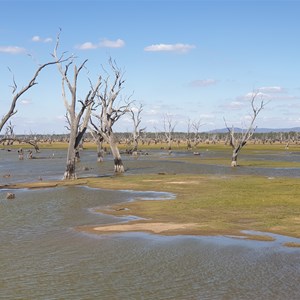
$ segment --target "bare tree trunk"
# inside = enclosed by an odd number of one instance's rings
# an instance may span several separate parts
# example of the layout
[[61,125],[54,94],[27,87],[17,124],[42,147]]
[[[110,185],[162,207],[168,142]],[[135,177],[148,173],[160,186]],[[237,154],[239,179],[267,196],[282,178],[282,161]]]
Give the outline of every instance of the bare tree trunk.
[[136,137],[134,137],[133,143],[133,147],[132,152],[137,152],[138,148],[138,138]]
[[75,149],[75,162],[80,162],[80,151],[78,147]]
[[104,142],[100,141],[98,142],[97,143],[97,161],[99,162],[103,162],[104,160],[104,156],[103,143]]
[[98,114],[93,114],[100,124],[96,125],[91,118],[90,122],[93,127],[93,131],[103,138],[110,146],[114,159],[114,169],[116,173],[124,173],[124,168],[123,163],[117,145],[113,132],[113,126],[125,113],[129,112],[129,105],[130,107],[129,98],[122,100],[126,103],[122,106],[116,107],[114,103],[122,89],[122,85],[126,81],[122,79],[122,74],[121,70],[117,66],[110,58],[109,63],[114,75],[114,79],[112,84],[109,84],[109,76],[104,80],[103,91],[99,91],[97,94],[98,103],[101,108]]
[[76,173],[75,170],[75,159],[67,161],[66,170],[64,174],[64,178],[62,179],[67,180],[72,180],[77,179]]
[[164,114],[164,118],[163,120],[164,124],[164,128],[165,134],[167,140],[168,146],[169,154],[171,154],[172,144],[172,138],[175,128],[176,124],[173,124],[172,117],[170,115],[166,114],[165,116]]
[[139,127],[141,122],[141,113],[143,109],[143,105],[141,103],[139,107],[132,108],[130,109],[131,117],[133,121],[134,128],[133,129],[133,147],[132,152],[133,154],[137,154],[138,148],[138,144],[141,134],[145,129],[145,128],[140,129]]
[[[56,64],[59,72],[62,78],[62,96],[66,110],[67,110],[66,116],[68,123],[70,132],[68,149],[66,170],[63,179],[76,179],[75,167],[76,159],[79,159],[79,147],[87,128],[91,113],[91,106],[101,85],[101,77],[99,77],[97,83],[93,87],[90,79],[89,81],[91,86],[86,95],[85,100],[78,100],[77,95],[77,86],[79,74],[85,66],[87,59],[78,67],[74,64],[73,77],[73,82],[70,81],[68,71],[73,62],[74,57],[72,55],[72,60],[65,65],[62,64],[57,55],[58,45],[59,47],[60,34],[58,34],[57,39],[56,46],[53,53],[53,57],[57,59],[57,63]],[[81,108],[77,113],[76,106],[77,102],[81,103]],[[68,101],[68,95],[70,98]],[[82,124],[80,125],[81,120]]]
[[97,131],[90,128],[90,132],[93,138],[95,143],[96,143],[97,149],[97,162],[103,162],[104,160],[104,152],[105,152],[103,148],[103,143],[104,139]]
[[231,167],[237,167],[238,150],[236,149],[234,149],[233,152],[232,156]]
[[67,157],[67,161],[66,168],[63,179],[66,180],[72,179],[76,179],[77,178],[75,169],[77,168],[75,166],[76,162],[75,145],[76,135],[74,138],[72,135],[76,134],[72,129],[71,133],[68,148]]
[[112,133],[109,139],[109,143],[112,153],[114,160],[114,171],[117,173],[124,173],[124,168],[121,156],[114,136],[113,133]]

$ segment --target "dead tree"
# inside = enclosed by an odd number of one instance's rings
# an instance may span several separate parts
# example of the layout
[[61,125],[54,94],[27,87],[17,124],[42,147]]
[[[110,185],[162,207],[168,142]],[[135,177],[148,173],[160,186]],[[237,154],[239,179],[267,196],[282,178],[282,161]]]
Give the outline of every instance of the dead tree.
[[[84,100],[77,99],[78,78],[79,74],[84,68],[87,61],[86,59],[78,68],[74,63],[74,57],[71,57],[68,62],[64,65],[58,60],[57,52],[59,44],[60,35],[58,33],[56,45],[52,56],[57,60],[57,67],[62,79],[62,95],[66,111],[66,116],[70,133],[69,138],[66,169],[64,174],[63,179],[76,179],[76,174],[75,170],[76,162],[76,154],[80,143],[87,128],[90,117],[91,110],[90,109],[96,95],[101,84],[101,77],[100,77],[93,88],[89,79],[90,88],[87,93]],[[73,82],[69,78],[69,71],[72,64],[73,66]],[[78,102],[81,106],[78,112],[75,109]],[[67,91],[70,98],[68,101]]]
[[103,162],[104,160],[104,156],[105,150],[104,152],[103,145],[104,139],[102,135],[100,134],[99,134],[98,130],[94,130],[92,126],[90,127],[89,128],[90,132],[93,138],[95,143],[96,143],[97,149],[97,162]]
[[39,147],[36,139],[29,136],[21,138],[16,137],[15,133],[14,132],[14,125],[13,125],[10,120],[9,123],[6,128],[6,132],[3,138],[0,138],[0,142],[1,144],[12,145],[16,142],[20,144],[24,143],[33,146],[36,152],[39,152]]
[[200,127],[204,125],[205,124],[200,121],[202,120],[197,120],[199,121],[194,121],[192,124],[192,125],[194,132],[194,147],[197,147],[198,145],[201,141],[200,136],[200,131],[199,133]]
[[191,121],[192,120],[188,119],[187,126],[186,143],[187,141],[187,149],[190,150],[192,149],[191,140]]
[[133,138],[133,146],[132,153],[136,153],[138,150],[138,145],[141,134],[146,128],[140,128],[141,118],[141,114],[143,110],[143,106],[141,103],[139,107],[131,108],[130,111],[131,118],[133,122],[133,134],[132,132]]
[[258,115],[265,106],[267,104],[261,98],[260,104],[256,107],[255,102],[260,93],[256,92],[252,93],[251,104],[252,111],[251,120],[248,129],[240,133],[236,133],[234,130],[234,127],[230,128],[227,125],[225,120],[224,119],[225,123],[227,129],[229,133],[229,143],[233,150],[231,164],[232,168],[237,166],[237,161],[238,155],[241,150],[246,144],[253,135],[255,133],[256,127],[254,127],[254,123]]
[[7,146],[13,145],[14,141],[16,137],[14,131],[14,127],[15,127],[10,120],[7,126],[6,125],[5,133],[4,137],[0,139],[0,144],[1,142],[4,146],[5,142]]
[[176,126],[176,123],[173,122],[172,117],[171,115],[167,114],[166,113],[163,117],[164,129],[165,136],[168,144],[168,150],[171,151],[172,147],[172,143],[174,131]]
[[113,131],[113,126],[120,118],[122,116],[129,111],[130,104],[129,99],[124,99],[124,105],[116,106],[116,101],[123,87],[125,80],[123,80],[123,73],[118,67],[114,61],[110,57],[109,64],[111,69],[114,77],[111,83],[109,74],[104,81],[103,89],[97,92],[97,99],[98,101],[97,106],[100,108],[98,112],[92,114],[94,118],[98,121],[97,125],[94,120],[91,119],[91,124],[95,132],[100,136],[102,136],[104,141],[109,144],[112,154],[114,158],[114,171],[117,173],[124,173],[124,168],[121,156],[117,144],[117,140]]
[[11,117],[17,113],[16,107],[18,99],[23,95],[30,89],[38,83],[36,81],[41,71],[46,67],[57,63],[57,61],[62,61],[62,57],[54,61],[48,62],[39,66],[33,76],[29,81],[27,85],[26,85],[20,89],[19,90],[13,74],[13,76],[12,82],[13,80],[12,91],[12,98],[10,106],[7,112],[2,118],[0,122],[0,133],[7,122]]

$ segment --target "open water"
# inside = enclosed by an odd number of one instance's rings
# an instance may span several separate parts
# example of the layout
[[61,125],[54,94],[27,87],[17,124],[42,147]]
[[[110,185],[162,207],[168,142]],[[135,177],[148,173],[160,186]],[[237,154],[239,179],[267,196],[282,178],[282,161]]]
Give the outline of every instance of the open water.
[[[110,299],[264,299],[300,299],[300,248],[293,249],[282,246],[285,240],[299,242],[299,239],[293,239],[275,235],[276,240],[272,242],[259,242],[236,239],[228,237],[199,237],[185,236],[169,237],[140,233],[130,233],[99,236],[76,231],[76,226],[108,224],[127,221],[114,217],[95,213],[94,209],[119,202],[130,201],[136,198],[172,199],[174,195],[166,193],[123,191],[113,191],[80,187],[69,187],[39,190],[19,190],[13,191],[16,195],[15,200],[6,200],[7,190],[0,190],[0,299]],[[65,160],[64,152],[43,151],[36,155],[38,159],[18,161],[16,153],[2,151],[0,153],[0,184],[28,181],[35,181],[40,177],[44,180],[61,178],[64,172]],[[136,160],[124,157],[124,162],[128,169],[128,173],[180,172],[225,174],[246,172],[244,168],[233,169],[219,166],[206,171],[199,165],[186,164],[179,162],[164,160],[164,153],[156,152]],[[110,157],[101,167],[95,163],[96,157],[94,151],[82,152],[82,160],[77,169],[79,176],[108,176],[112,174],[113,164]],[[293,170],[267,170],[255,169],[261,175],[270,176],[292,176]],[[289,159],[299,160],[299,156],[290,153]],[[248,168],[249,173],[256,171]],[[298,169],[294,176],[299,176]]]

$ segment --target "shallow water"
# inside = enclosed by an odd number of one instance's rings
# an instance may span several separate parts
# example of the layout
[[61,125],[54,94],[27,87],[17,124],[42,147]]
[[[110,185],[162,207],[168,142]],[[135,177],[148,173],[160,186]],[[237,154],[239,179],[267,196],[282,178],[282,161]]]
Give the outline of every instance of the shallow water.
[[[299,299],[300,291],[300,250],[281,246],[286,241],[295,241],[278,236],[274,242],[258,242],[226,237],[169,237],[140,233],[131,233],[99,236],[76,231],[76,226],[106,224],[127,221],[114,217],[95,213],[94,208],[101,207],[125,201],[131,201],[135,198],[144,199],[155,198],[172,199],[173,195],[166,193],[103,190],[79,187],[37,190],[15,190],[16,200],[5,200],[7,190],[0,190],[0,299],[239,299]],[[46,179],[60,178],[64,170],[64,154],[55,153],[55,158],[46,158],[20,162],[1,152],[0,165],[10,166],[11,178],[0,178],[8,182],[33,181],[40,176]],[[186,168],[196,170],[199,166],[166,161],[162,163],[157,153],[157,160],[146,157],[137,161],[127,158],[130,173],[153,173],[167,171],[185,172]],[[83,176],[93,175],[104,176],[111,174],[112,162],[108,161],[98,169],[93,152],[86,152],[82,159],[81,166],[89,166],[90,170],[78,172]],[[46,174],[42,169],[51,164]],[[40,155],[49,155],[44,151]]]
[[[192,174],[229,175],[255,175],[271,177],[300,177],[299,168],[275,168],[247,167],[242,166],[235,168],[230,167],[230,153],[227,151],[203,151],[198,158],[199,162],[196,164],[184,162],[175,158],[190,157],[194,155],[190,152],[174,151],[170,157],[165,151],[153,151],[147,155],[139,156],[138,160],[128,155],[122,156],[127,174],[155,174],[160,173]],[[19,161],[17,151],[8,152],[4,150],[0,150],[0,184],[7,184],[17,182],[44,180],[58,180],[62,179],[64,173],[66,162],[66,152],[62,150],[58,151],[48,150],[42,150],[41,153],[34,153],[35,159],[30,160],[26,159]],[[113,175],[113,158],[109,155],[106,156],[104,162],[100,164],[96,162],[96,155],[95,151],[86,150],[81,153],[81,160],[76,169],[77,177],[98,176],[109,176]],[[253,155],[241,155],[243,159],[268,160],[277,161],[300,162],[300,155],[296,153],[283,151],[274,153],[270,152],[260,152]],[[205,158],[221,157],[228,157],[228,166],[218,165],[205,165]],[[11,177],[4,176],[9,174]]]

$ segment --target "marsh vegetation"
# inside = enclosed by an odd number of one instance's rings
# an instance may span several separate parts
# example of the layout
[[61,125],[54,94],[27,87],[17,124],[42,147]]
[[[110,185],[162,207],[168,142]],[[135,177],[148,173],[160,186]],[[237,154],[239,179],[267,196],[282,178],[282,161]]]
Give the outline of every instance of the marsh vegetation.
[[[113,156],[107,152],[102,163],[97,162],[96,144],[85,142],[76,166],[78,178],[74,180],[62,180],[67,144],[63,142],[40,143],[40,152],[34,154],[34,158],[19,160],[17,151],[20,145],[3,146],[1,151],[0,202],[1,245],[0,249],[1,271],[1,293],[8,299],[22,298],[27,299],[64,298],[69,299],[100,298],[104,299],[121,298],[144,298],[148,299],[177,298],[217,298],[225,296],[230,298],[283,299],[297,299],[298,294],[300,229],[299,216],[299,171],[300,157],[297,144],[291,145],[288,151],[283,144],[250,144],[239,158],[240,167],[232,168],[230,162],[232,150],[228,145],[217,143],[200,143],[196,149],[188,150],[181,144],[174,146],[171,155],[166,144],[141,145],[139,156],[126,155],[127,144],[120,144],[126,170],[121,176],[115,175]],[[16,194],[13,200],[6,199],[7,191]],[[24,155],[30,149],[24,146]],[[194,150],[201,154],[194,156]]]
[[[92,143],[86,143],[78,167],[80,178],[69,183],[59,180],[55,182],[56,186],[75,185],[84,185],[108,189],[123,190],[151,190],[175,193],[177,198],[171,202],[143,201],[126,204],[126,213],[157,222],[191,223],[196,224],[193,229],[188,230],[185,234],[234,234],[239,235],[242,230],[255,230],[265,232],[271,232],[299,238],[300,234],[299,214],[300,210],[298,181],[299,177],[300,158],[297,145],[291,146],[289,150],[279,144],[275,145],[255,144],[249,145],[240,159],[241,167],[235,168],[230,167],[230,147],[223,144],[200,144],[198,150],[201,155],[194,155],[194,151],[185,150],[179,146],[170,154],[167,146],[165,150],[163,144],[155,144],[151,147],[142,146],[142,151],[138,157],[126,153],[125,145],[121,146],[127,169],[125,175],[115,177],[112,166],[113,156],[107,153],[104,162],[97,164],[96,146]],[[39,155],[43,158],[43,168],[53,170],[51,177],[40,168],[40,174],[35,174],[36,178],[23,178],[23,181],[38,181],[37,178],[42,178],[39,183],[30,184],[24,183],[18,187],[47,186],[47,181],[56,179],[60,179],[59,173],[60,163],[64,152],[62,143],[52,143],[44,148]],[[2,177],[2,187],[9,188],[9,182],[13,183],[22,166],[15,156],[14,151],[7,152],[2,150],[9,157],[15,159],[14,166],[19,165],[9,178]],[[115,215],[123,215],[123,208],[121,204],[109,212]],[[39,156],[36,155],[37,160],[27,163],[32,165],[32,169],[39,164]],[[44,158],[42,153],[47,156],[50,151],[54,153]],[[171,230],[168,234],[175,234]]]

